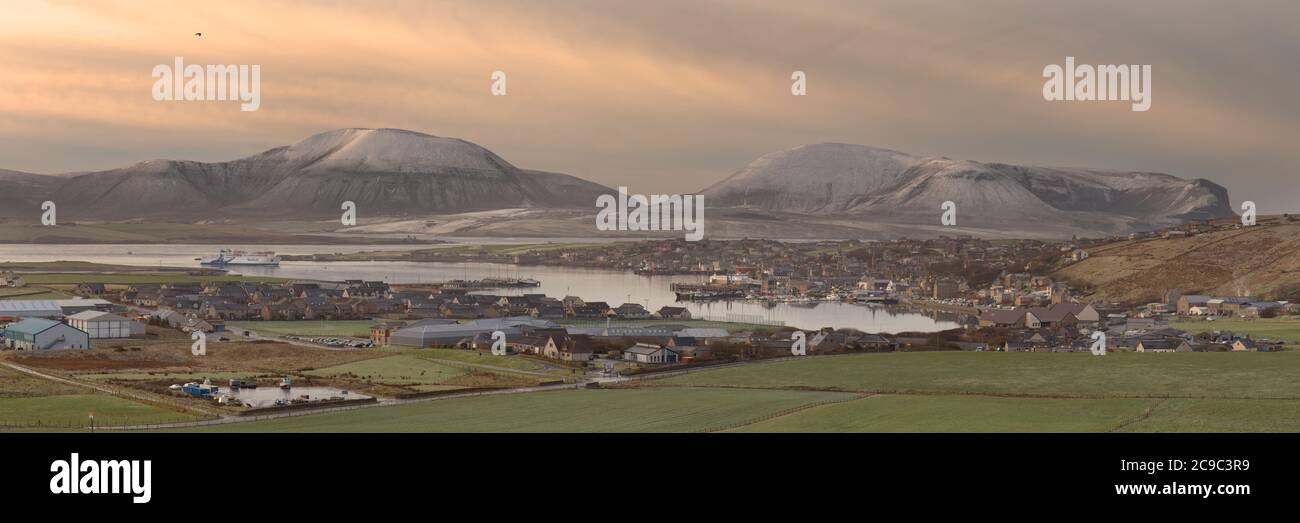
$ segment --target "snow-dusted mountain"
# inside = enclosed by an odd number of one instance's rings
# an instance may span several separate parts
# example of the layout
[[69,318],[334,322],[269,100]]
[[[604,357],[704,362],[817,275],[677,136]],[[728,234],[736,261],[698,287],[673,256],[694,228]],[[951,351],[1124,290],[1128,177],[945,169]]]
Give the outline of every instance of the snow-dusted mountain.
[[45,200],[45,196],[49,194],[59,185],[60,181],[53,177],[0,169],[0,218],[15,217],[24,215],[31,216],[39,216],[41,212],[41,205]]
[[942,203],[949,200],[957,204],[959,226],[979,228],[1037,228],[1085,233],[1110,233],[1149,229],[1195,219],[1233,217],[1226,189],[1203,179],[1190,180],[1157,173],[1035,167],[914,156],[890,150],[847,144],[814,144],[765,155],[729,177],[702,191],[711,206],[760,208],[765,210],[839,216],[928,225],[938,220]]
[[230,162],[210,163],[188,161],[154,160],[119,169],[61,177],[39,177],[55,180],[44,185],[59,205],[61,218],[109,220],[150,219],[201,220],[259,218],[311,219],[340,216],[342,201],[354,201],[362,215],[394,217],[511,208],[593,207],[597,194],[613,192],[608,188],[569,175],[521,170],[490,151],[467,141],[393,129],[344,129],[314,135],[298,143]]

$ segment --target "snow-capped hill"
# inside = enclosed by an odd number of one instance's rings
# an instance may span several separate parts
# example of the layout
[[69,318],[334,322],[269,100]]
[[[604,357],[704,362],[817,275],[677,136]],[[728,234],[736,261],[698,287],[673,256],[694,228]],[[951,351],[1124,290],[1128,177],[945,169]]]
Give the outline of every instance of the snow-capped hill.
[[279,217],[299,219],[316,219],[339,216],[342,202],[354,202],[361,216],[378,217],[416,216],[496,209],[592,207],[598,194],[614,192],[606,187],[567,175],[520,170],[489,150],[466,141],[394,129],[345,129],[316,134],[302,141],[238,160],[214,163],[154,159],[124,168],[57,178],[37,188],[40,197],[57,195],[61,215],[74,219],[124,220],[129,219],[211,220]]
[[394,129],[344,129],[314,135],[283,150],[284,159],[301,168],[379,172],[412,173],[455,170],[499,173],[512,167],[503,159],[483,147],[458,139],[440,137],[409,131]]
[[850,144],[824,143],[806,145],[764,155],[722,181],[704,190],[703,194],[718,205],[752,206],[814,212],[832,212],[841,210],[858,195],[872,193],[897,184],[905,171],[921,160],[917,157],[891,150]]
[[891,150],[844,144],[816,144],[764,155],[729,177],[703,191],[711,205],[727,207],[754,207],[776,211],[851,216],[861,219],[927,224],[937,220],[942,202],[953,201],[958,207],[958,223],[966,227],[985,228],[1028,226],[1106,234],[1167,226],[1191,219],[1213,219],[1233,216],[1226,189],[1209,181],[1183,179],[1168,174],[1022,166],[940,158],[923,158]]
[[60,183],[59,179],[53,176],[41,175],[0,169],[0,218],[12,218],[22,216],[39,216],[44,197]]

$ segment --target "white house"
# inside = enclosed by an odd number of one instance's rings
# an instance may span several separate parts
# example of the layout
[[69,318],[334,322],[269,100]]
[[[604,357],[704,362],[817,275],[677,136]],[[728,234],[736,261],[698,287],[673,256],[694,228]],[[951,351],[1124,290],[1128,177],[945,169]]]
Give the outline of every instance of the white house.
[[676,363],[680,361],[679,353],[669,348],[641,343],[639,343],[634,346],[623,351],[623,355],[624,359],[641,363]]

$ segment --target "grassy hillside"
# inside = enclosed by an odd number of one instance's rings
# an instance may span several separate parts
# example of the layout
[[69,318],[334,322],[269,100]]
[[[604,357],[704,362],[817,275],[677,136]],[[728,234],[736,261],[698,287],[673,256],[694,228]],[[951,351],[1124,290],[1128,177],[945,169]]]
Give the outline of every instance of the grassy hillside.
[[1102,432],[1110,430],[1139,417],[1158,400],[1124,399],[1091,400],[1069,399],[1010,398],[968,396],[936,396],[883,395],[819,406],[742,427],[739,432]]
[[105,394],[82,394],[0,399],[0,427],[13,428],[51,426],[61,428],[89,427],[91,421],[89,416],[93,413],[95,426],[147,424],[192,421],[200,418],[188,413],[159,407]]
[[889,353],[816,358],[733,367],[682,375],[655,381],[665,385],[834,390],[860,392],[1006,395],[1013,396],[1079,398],[1300,398],[1300,352],[1289,351],[1276,353],[1114,353],[1100,357],[1085,353],[997,353],[947,352]]
[[1300,299],[1300,224],[1261,224],[1253,227],[1207,233],[1185,238],[1124,241],[1089,249],[1090,258],[1056,271],[1054,275],[1082,287],[1096,290],[1092,300],[1139,303],[1157,301],[1166,289],[1178,289],[1185,294],[1192,293],[1235,295],[1245,293],[1275,299]]
[[202,432],[632,432],[688,432],[714,429],[759,419],[813,403],[845,399],[852,396],[834,393],[793,391],[684,390],[580,390],[449,399],[317,415],[204,427],[187,430]]

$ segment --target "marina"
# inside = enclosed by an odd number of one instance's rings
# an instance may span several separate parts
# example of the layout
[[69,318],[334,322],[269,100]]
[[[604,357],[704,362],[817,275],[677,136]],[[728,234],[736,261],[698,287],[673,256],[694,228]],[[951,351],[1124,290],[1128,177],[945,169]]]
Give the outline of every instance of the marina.
[[[708,275],[639,275],[629,271],[568,267],[466,262],[333,262],[285,261],[276,266],[242,266],[224,267],[233,274],[333,281],[352,279],[383,281],[392,284],[442,283],[451,281],[532,280],[538,285],[477,290],[473,292],[507,295],[539,293],[557,297],[578,296],[587,301],[604,301],[614,305],[633,302],[653,311],[664,306],[686,307],[694,318],[726,321],[740,317],[751,323],[777,323],[804,328],[853,328],[868,332],[932,332],[960,327],[964,314],[908,307],[903,304],[856,302],[840,298],[745,300],[733,295],[727,299],[679,301],[673,284],[708,285]],[[57,259],[137,266],[192,266],[196,257],[212,255],[213,245],[80,245],[0,244],[0,261],[24,261]],[[272,250],[281,254],[309,254],[315,252],[357,252],[381,249],[414,249],[409,245],[376,246],[372,245],[271,245],[231,247],[246,250]]]

